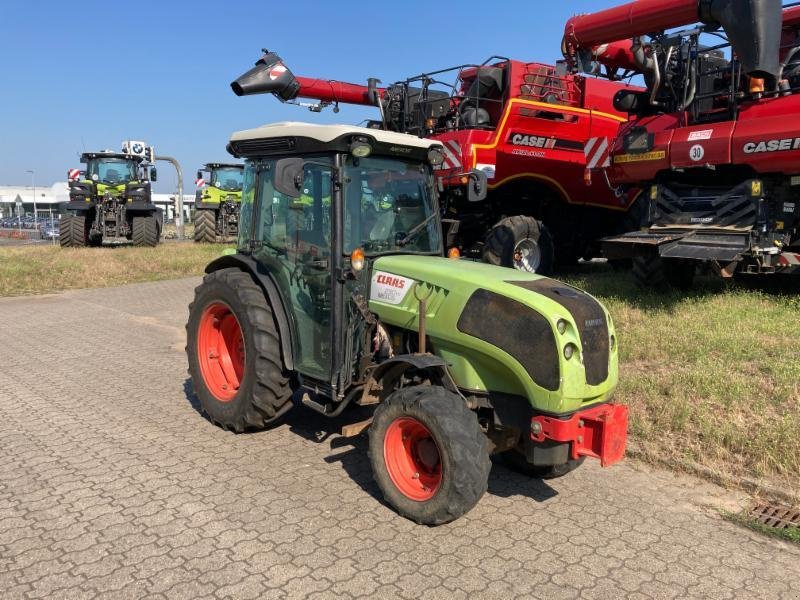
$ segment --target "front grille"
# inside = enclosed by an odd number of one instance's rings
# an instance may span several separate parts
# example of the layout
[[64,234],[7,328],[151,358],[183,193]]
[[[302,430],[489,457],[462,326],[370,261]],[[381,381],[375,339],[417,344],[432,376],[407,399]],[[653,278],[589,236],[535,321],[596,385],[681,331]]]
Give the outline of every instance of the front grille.
[[702,195],[687,186],[676,186],[673,190],[659,185],[658,196],[652,208],[651,221],[656,226],[690,226],[750,228],[757,222],[759,198],[749,195],[749,182],[728,190],[716,189],[703,190]]
[[296,142],[294,138],[287,137],[285,138],[253,139],[231,142],[231,145],[236,155],[253,156],[276,154],[287,152],[295,148]]
[[599,385],[608,378],[609,352],[609,335],[607,319],[603,308],[594,298],[578,289],[547,278],[534,281],[513,281],[509,283],[540,294],[562,305],[575,320],[583,349],[583,358],[587,385]]
[[536,384],[550,391],[558,390],[560,383],[560,375],[557,346],[554,333],[546,318],[531,308],[519,302],[480,288],[472,294],[458,320],[457,327],[461,332],[484,341],[497,347],[506,352],[517,360]]

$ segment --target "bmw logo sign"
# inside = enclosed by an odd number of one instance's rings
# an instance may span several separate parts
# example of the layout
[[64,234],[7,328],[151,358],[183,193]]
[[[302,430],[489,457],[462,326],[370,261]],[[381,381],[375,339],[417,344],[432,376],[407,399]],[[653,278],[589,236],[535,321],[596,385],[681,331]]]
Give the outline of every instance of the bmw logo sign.
[[138,154],[142,153],[144,149],[142,145],[143,144],[137,143],[135,144],[134,144],[132,148],[134,153]]

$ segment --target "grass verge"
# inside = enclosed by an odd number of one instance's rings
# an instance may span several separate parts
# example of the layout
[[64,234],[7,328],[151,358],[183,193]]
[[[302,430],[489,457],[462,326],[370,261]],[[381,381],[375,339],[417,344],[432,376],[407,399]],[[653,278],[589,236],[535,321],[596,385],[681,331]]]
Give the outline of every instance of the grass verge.
[[[800,497],[800,444],[796,443],[800,425],[800,365],[794,349],[800,336],[800,297],[794,280],[775,280],[766,288],[724,282],[717,278],[700,278],[697,287],[689,293],[659,293],[637,289],[629,273],[617,273],[605,264],[584,264],[568,274],[566,279],[601,299],[609,309],[617,327],[621,356],[620,381],[616,398],[630,406],[630,435],[640,457],[677,466],[687,463],[701,464],[728,479],[747,478]],[[789,284],[793,289],[779,289]]]
[[767,536],[780,539],[800,545],[800,528],[796,527],[790,527],[781,529],[767,526],[745,513],[735,513],[722,509],[721,514],[724,519]]
[[162,280],[202,274],[205,266],[216,257],[220,256],[225,246],[209,244],[196,244],[189,242],[161,244],[153,248],[140,248],[129,246],[110,246],[98,248],[63,249],[58,246],[45,245],[11,246],[0,247],[0,296],[10,296],[56,292],[61,290],[113,286],[139,282]]

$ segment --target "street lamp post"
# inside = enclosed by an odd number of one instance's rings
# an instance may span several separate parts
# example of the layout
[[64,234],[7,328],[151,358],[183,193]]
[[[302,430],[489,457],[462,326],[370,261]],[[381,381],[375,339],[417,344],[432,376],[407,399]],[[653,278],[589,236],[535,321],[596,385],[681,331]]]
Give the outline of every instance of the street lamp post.
[[38,214],[36,202],[35,176],[35,170],[26,170],[26,172],[31,174],[32,187],[33,193],[34,222],[34,229],[38,231]]

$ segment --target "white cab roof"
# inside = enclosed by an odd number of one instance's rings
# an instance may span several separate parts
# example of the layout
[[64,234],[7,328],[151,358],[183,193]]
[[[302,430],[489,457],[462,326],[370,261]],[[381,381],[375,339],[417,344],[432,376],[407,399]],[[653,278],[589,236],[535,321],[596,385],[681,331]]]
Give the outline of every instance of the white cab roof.
[[382,143],[401,145],[426,149],[435,146],[441,146],[440,142],[421,138],[411,135],[394,132],[348,125],[322,125],[299,122],[278,122],[247,130],[239,131],[232,134],[231,141],[266,139],[280,137],[307,137],[326,143],[345,135],[367,135]]

